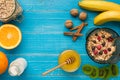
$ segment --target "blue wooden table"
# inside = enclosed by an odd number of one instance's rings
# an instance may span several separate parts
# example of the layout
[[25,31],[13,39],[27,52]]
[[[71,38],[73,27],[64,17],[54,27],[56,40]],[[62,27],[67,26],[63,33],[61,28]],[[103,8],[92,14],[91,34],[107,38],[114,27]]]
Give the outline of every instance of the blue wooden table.
[[[19,0],[19,1],[21,5],[24,10],[23,14],[24,16],[24,20],[20,23],[11,22],[11,23],[16,25],[21,29],[22,33],[22,41],[20,45],[16,48],[12,50],[7,50],[0,48],[0,50],[6,53],[8,57],[9,61],[9,63],[15,59],[19,57],[24,57],[28,62],[28,66],[24,73],[21,76],[17,77],[10,77],[7,70],[6,73],[2,75],[0,75],[0,80],[93,80],[88,77],[89,76],[84,75],[81,69],[84,64],[90,64],[99,67],[106,66],[93,62],[88,56],[85,49],[85,44],[86,34],[91,28],[96,27],[98,27],[93,24],[93,20],[94,18],[98,13],[88,11],[81,9],[78,5],[78,1],[80,0]],[[81,66],[78,71],[77,71],[73,73],[67,73],[60,69],[58,69],[44,77],[40,74],[47,70],[57,65],[58,63],[58,57],[61,52],[68,49],[73,49],[77,51],[81,56],[82,60]],[[76,8],[79,9],[80,13],[81,11],[85,11],[88,13],[88,17],[86,22],[88,22],[88,26],[84,28],[82,32],[84,35],[83,37],[77,38],[79,39],[75,42],[73,42],[71,37],[65,36],[63,34],[64,31],[70,31],[64,27],[64,22],[68,19],[69,19],[73,20],[75,26],[76,26],[82,23],[81,22],[78,18],[73,18],[69,13],[69,12],[72,8]],[[116,22],[112,22],[101,26],[102,27],[107,27],[111,28],[120,34],[120,23]],[[120,74],[119,76],[115,78],[111,78],[111,80],[120,80]],[[110,0],[112,1],[120,4],[120,0]],[[118,64],[120,68],[120,63],[118,63]]]

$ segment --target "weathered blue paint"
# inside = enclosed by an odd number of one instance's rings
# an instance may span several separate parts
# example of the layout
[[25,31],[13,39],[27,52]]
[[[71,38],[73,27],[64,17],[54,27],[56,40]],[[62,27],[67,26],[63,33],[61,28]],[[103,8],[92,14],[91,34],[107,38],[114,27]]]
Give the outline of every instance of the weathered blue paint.
[[[93,21],[94,17],[99,13],[87,11],[82,9],[78,6],[78,1],[80,0],[19,0],[20,3],[24,10],[23,14],[24,16],[24,20],[20,23],[10,22],[13,24],[17,25],[21,30],[23,35],[21,44],[16,48],[12,50],[5,50],[1,48],[0,49],[2,51],[6,53],[8,57],[9,61],[9,63],[15,59],[19,57],[24,57],[28,62],[28,66],[24,73],[19,77],[10,77],[7,70],[6,73],[2,75],[0,75],[0,80],[93,80],[88,77],[89,76],[84,75],[82,71],[81,70],[82,67],[79,68],[79,70],[73,73],[67,73],[59,69],[51,73],[44,77],[41,74],[45,71],[53,67],[58,64],[57,63],[58,57],[61,52],[68,49],[73,49],[77,51],[81,56],[82,60],[81,66],[85,64],[90,64],[99,67],[106,66],[93,62],[88,56],[85,49],[85,44],[86,34],[91,28],[96,27],[98,27],[93,24]],[[75,42],[73,42],[71,37],[65,36],[63,34],[64,31],[70,31],[64,27],[64,24],[65,20],[69,19],[73,20],[75,26],[81,24],[81,22],[78,18],[74,18],[69,14],[69,10],[73,9],[71,8],[75,8],[79,9],[80,13],[82,11],[84,11],[88,13],[88,17],[86,22],[88,22],[88,26],[84,28],[82,32],[84,35],[83,37],[77,38],[79,39]],[[111,28],[116,31],[120,34],[120,23],[118,22],[113,22],[100,26],[102,27],[106,27]],[[120,74],[119,77],[113,78],[110,79],[112,80],[120,80]],[[114,2],[120,3],[120,0],[110,0]],[[120,63],[118,63],[118,64],[120,68]]]

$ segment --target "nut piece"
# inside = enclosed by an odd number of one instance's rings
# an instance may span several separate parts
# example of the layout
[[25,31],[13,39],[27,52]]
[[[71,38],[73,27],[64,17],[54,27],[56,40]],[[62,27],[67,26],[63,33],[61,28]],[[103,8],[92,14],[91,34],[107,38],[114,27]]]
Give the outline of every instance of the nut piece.
[[78,16],[79,12],[78,9],[72,9],[70,12],[70,14],[74,17]]
[[85,12],[81,12],[79,16],[80,21],[81,20],[85,20],[87,17],[87,13]]
[[70,20],[66,20],[65,24],[66,28],[68,28],[69,29],[73,27],[73,22]]

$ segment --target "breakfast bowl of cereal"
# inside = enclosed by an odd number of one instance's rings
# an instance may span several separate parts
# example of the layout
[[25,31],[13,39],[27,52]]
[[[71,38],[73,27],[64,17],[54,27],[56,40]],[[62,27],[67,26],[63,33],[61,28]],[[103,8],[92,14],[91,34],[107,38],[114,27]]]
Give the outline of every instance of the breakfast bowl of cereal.
[[109,63],[113,63],[117,62],[118,58],[117,60],[113,62],[112,60],[115,59],[116,53],[117,55],[116,51],[117,47],[115,41],[118,36],[119,38],[118,32],[117,34],[114,30],[107,28],[97,28],[95,29],[94,29],[90,31],[89,32],[86,39],[86,49],[89,56],[92,60],[98,63],[104,64]]

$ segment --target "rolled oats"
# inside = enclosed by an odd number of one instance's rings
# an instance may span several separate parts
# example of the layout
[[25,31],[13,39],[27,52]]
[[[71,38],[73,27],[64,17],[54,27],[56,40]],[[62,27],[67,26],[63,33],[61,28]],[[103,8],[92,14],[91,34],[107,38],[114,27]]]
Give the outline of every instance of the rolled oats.
[[18,16],[22,14],[22,9],[18,3],[17,0],[0,0],[0,21],[5,22],[7,22],[11,20],[15,20],[17,17]]
[[[108,60],[112,55],[114,51],[115,53],[116,47],[117,46],[113,46],[114,39],[113,39],[111,34],[110,33],[103,30],[100,31],[96,32],[95,34],[91,34],[88,39],[87,48],[89,52],[89,54],[93,57],[94,57],[95,60],[104,61]],[[108,50],[109,49],[111,50]]]

